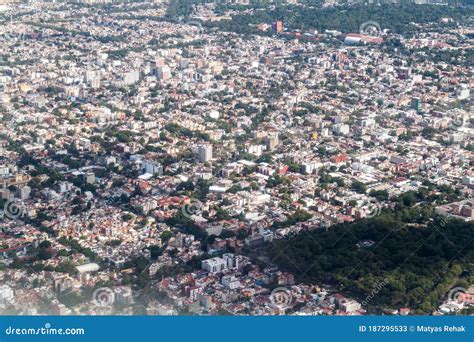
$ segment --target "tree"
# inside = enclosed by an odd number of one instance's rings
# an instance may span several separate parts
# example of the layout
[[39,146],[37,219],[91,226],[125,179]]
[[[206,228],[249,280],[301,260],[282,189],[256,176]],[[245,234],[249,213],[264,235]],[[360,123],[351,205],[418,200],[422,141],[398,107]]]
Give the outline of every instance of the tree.
[[359,181],[353,181],[352,185],[352,189],[355,191],[360,194],[365,194],[367,190],[367,188],[365,184]]
[[385,190],[371,190],[369,193],[370,196],[375,198],[380,201],[384,201],[388,200],[389,196],[389,193]]
[[46,240],[42,241],[39,245],[39,248],[42,249],[46,249],[51,247],[51,245],[52,245],[50,241]]
[[165,243],[172,237],[172,232],[168,230],[163,231],[160,235],[160,238],[164,244]]
[[[425,216],[424,207],[402,207],[392,211],[385,211],[376,217],[355,222],[335,225],[328,230],[315,230],[298,234],[287,239],[275,240],[267,249],[269,257],[283,270],[291,272],[298,276],[301,269],[309,270],[298,280],[304,282],[324,282],[337,285],[342,285],[341,289],[362,300],[372,291],[377,284],[386,284],[377,294],[376,301],[378,305],[368,307],[369,311],[376,313],[381,306],[396,307],[410,307],[422,314],[428,314],[437,306],[452,286],[456,284],[470,284],[467,270],[474,257],[474,246],[465,243],[473,238],[474,230],[474,223],[460,220],[450,220],[444,223],[442,231],[435,217]],[[359,240],[374,240],[376,248],[371,247],[363,248],[358,247]],[[423,222],[427,225],[424,229],[410,227],[405,223]],[[444,236],[449,236],[451,243],[446,245]],[[457,248],[463,248],[463,256],[457,252]],[[352,233],[344,235],[349,228]]]
[[150,252],[150,255],[152,260],[156,260],[159,256],[161,256],[163,252],[162,248],[161,248],[157,245],[153,245],[148,248]]
[[51,259],[52,255],[52,251],[48,249],[39,249],[37,256],[40,260],[46,260]]
[[430,139],[429,140],[433,139],[434,135],[435,135],[436,131],[434,128],[430,127],[425,127],[421,132],[422,136],[426,139]]

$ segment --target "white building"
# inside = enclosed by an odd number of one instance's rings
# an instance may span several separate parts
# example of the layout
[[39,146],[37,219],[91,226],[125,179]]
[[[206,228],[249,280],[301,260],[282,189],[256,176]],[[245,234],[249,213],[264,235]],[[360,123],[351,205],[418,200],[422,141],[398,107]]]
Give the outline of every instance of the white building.
[[165,81],[171,78],[171,69],[167,66],[166,65],[157,68],[157,77],[159,80],[163,80]]
[[14,298],[14,294],[12,288],[7,285],[1,285],[0,288],[0,305],[6,305],[13,302]]
[[147,173],[154,175],[162,175],[163,171],[163,168],[161,164],[157,162],[147,160],[147,161],[144,162],[144,172]]
[[221,280],[222,285],[230,289],[237,289],[241,287],[241,283],[240,282],[235,276],[236,275],[225,275],[227,276],[223,276]]
[[216,258],[213,258],[202,261],[201,268],[211,273],[218,273],[227,270],[227,263],[225,259],[218,257],[214,257]]
[[212,145],[201,145],[199,146],[198,147],[198,157],[199,161],[204,162],[208,162],[212,160],[213,156]]
[[239,268],[241,265],[245,264],[244,257],[240,256],[236,256],[231,253],[225,253],[221,257],[217,257],[209,259],[202,261],[201,266],[202,268],[210,273],[217,273],[222,272],[227,270]]
[[341,123],[339,124],[335,124],[333,127],[333,132],[339,135],[345,135],[349,134],[349,129],[350,131],[349,125]]
[[140,75],[139,71],[131,71],[129,72],[128,72],[123,75],[123,79],[124,83],[126,86],[131,85],[139,81],[140,77]]

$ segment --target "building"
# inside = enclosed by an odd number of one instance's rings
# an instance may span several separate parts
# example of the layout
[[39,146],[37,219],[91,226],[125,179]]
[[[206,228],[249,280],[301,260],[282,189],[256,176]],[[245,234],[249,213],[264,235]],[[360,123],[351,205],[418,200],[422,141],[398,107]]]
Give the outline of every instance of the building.
[[235,276],[236,275],[227,275],[222,277],[221,282],[222,285],[232,290],[235,289],[237,289],[241,287],[241,283],[240,282]]
[[211,161],[213,156],[212,145],[200,145],[198,148],[198,158],[200,162],[207,162]]
[[202,261],[201,266],[202,268],[210,273],[218,273],[227,270],[227,261],[222,258],[218,257],[214,257],[216,258],[213,258]]
[[6,305],[9,303],[13,302],[14,298],[14,294],[12,288],[11,288],[7,285],[1,285],[0,288],[0,305]]
[[380,44],[383,42],[383,38],[374,36],[360,34],[358,33],[349,33],[345,38],[344,43],[347,45],[357,45],[376,44]]
[[346,300],[341,301],[339,305],[342,310],[348,313],[354,312],[361,309],[361,304],[354,300],[350,300],[346,299]]
[[29,198],[30,197],[31,189],[29,186],[25,185],[26,186],[19,187],[17,191],[17,195],[19,199],[24,200]]
[[342,123],[338,123],[340,124],[335,124],[333,127],[333,132],[338,135],[345,135],[349,134],[350,129],[349,125]]
[[217,257],[205,260],[201,262],[201,268],[211,273],[217,273],[232,269],[236,269],[242,267],[245,263],[244,256],[236,256],[231,253],[225,253],[221,257]]
[[171,77],[171,69],[167,66],[166,65],[157,68],[157,73],[156,75],[159,80],[161,80],[165,81],[170,79]]
[[123,79],[124,83],[126,86],[131,85],[139,81],[140,77],[140,75],[139,71],[131,71],[129,72],[128,72],[123,75]]
[[114,302],[120,305],[131,305],[133,302],[132,290],[130,286],[119,286],[114,288]]
[[421,102],[420,98],[416,97],[413,97],[411,100],[411,108],[417,110],[417,111],[421,109]]
[[149,174],[161,176],[163,173],[163,168],[161,164],[157,162],[153,161],[145,161],[144,164],[144,172]]
[[272,150],[277,147],[279,143],[279,139],[278,134],[271,134],[267,139],[268,150]]
[[453,216],[459,219],[462,219],[466,221],[474,221],[474,200],[462,200],[464,201],[450,203],[439,206],[435,208],[436,213],[443,216],[449,217]]
[[468,99],[470,96],[470,90],[469,85],[465,84],[461,84],[459,89],[458,90],[458,99],[461,100]]
[[89,172],[85,174],[85,179],[87,184],[94,184],[95,182],[95,174],[93,172]]
[[68,192],[72,190],[73,184],[69,182],[65,181],[61,181],[60,183],[59,181],[58,188],[59,192],[62,193]]
[[87,277],[87,274],[99,271],[100,267],[98,264],[94,263],[89,263],[87,264],[76,266],[77,275],[78,279],[82,279],[83,277]]
[[282,32],[284,27],[283,25],[283,21],[284,20],[280,19],[275,22],[272,23],[272,31],[275,33],[280,33]]

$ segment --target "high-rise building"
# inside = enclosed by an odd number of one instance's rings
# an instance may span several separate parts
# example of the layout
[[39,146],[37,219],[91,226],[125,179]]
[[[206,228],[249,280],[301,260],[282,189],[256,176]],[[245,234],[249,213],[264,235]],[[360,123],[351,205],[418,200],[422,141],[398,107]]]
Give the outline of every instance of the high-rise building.
[[212,160],[212,145],[200,145],[198,148],[198,157],[199,161],[204,162],[208,162]]
[[89,84],[92,88],[96,89],[100,87],[100,73],[99,71],[95,71],[89,70],[87,71],[86,71],[84,76],[85,82]]
[[163,80],[165,81],[171,78],[171,71],[169,67],[165,65],[157,68],[157,75],[156,75],[159,80]]
[[278,146],[279,142],[279,138],[278,134],[271,134],[267,139],[267,145],[269,150],[272,150]]
[[165,60],[162,58],[157,58],[153,60],[150,60],[150,74],[153,76],[158,76],[158,69],[165,66]]
[[22,200],[28,199],[30,197],[31,189],[29,186],[25,185],[26,186],[19,187],[17,191],[17,196]]
[[272,23],[272,29],[274,33],[279,33],[283,31],[283,21],[282,19],[278,19],[277,21]]
[[145,161],[143,166],[144,168],[144,172],[147,173],[154,175],[156,174],[157,175],[161,176],[163,173],[163,168],[161,164],[157,162],[151,161]]
[[89,172],[85,174],[85,179],[87,184],[94,184],[95,182],[95,174],[93,172]]
[[417,111],[420,110],[421,106],[421,102],[420,98],[416,97],[413,97],[411,100],[411,108],[417,110]]
[[470,96],[470,87],[466,84],[461,84],[460,87],[457,92],[458,94],[458,98],[459,100],[468,99]]
[[201,262],[201,268],[209,272],[210,273],[218,273],[227,270],[228,266],[228,262],[222,258],[218,257],[208,259]]
[[0,305],[4,305],[13,302],[15,297],[14,298],[14,293],[12,289],[12,288],[7,285],[1,285],[0,288]]

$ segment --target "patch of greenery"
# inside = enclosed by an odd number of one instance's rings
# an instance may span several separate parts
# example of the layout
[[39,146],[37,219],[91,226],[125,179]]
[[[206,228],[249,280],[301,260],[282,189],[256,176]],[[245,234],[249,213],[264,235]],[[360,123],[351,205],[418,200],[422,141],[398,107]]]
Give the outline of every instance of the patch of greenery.
[[[281,269],[292,272],[299,277],[299,281],[334,285],[338,291],[342,291],[363,301],[380,284],[385,284],[381,289],[366,305],[375,312],[381,308],[391,308],[410,307],[417,314],[428,314],[433,312],[452,286],[469,286],[474,280],[470,267],[474,260],[474,223],[457,220],[446,221],[439,218],[427,218],[424,209],[409,208],[392,212],[384,212],[377,217],[350,224],[335,225],[328,230],[315,230],[308,233],[304,232],[287,240],[276,240],[269,248],[269,255]],[[372,240],[374,244],[365,248],[358,246],[358,242]]]

